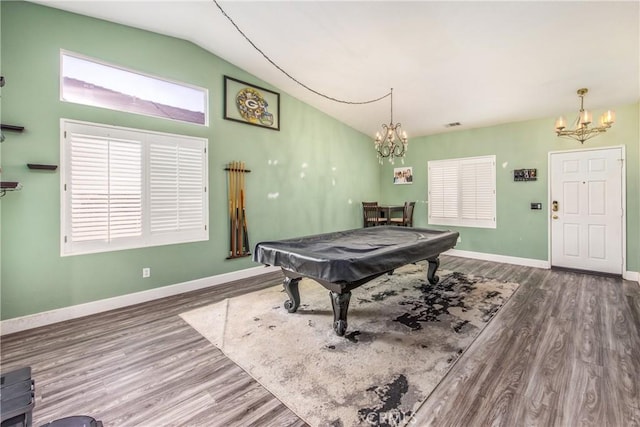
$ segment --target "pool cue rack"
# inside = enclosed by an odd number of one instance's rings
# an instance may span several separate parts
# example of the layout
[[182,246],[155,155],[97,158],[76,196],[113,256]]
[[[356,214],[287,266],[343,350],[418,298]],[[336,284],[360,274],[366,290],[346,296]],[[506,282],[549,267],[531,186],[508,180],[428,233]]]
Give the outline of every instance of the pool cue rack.
[[232,161],[224,168],[228,173],[228,193],[229,207],[230,245],[229,256],[225,259],[232,259],[251,255],[249,244],[248,229],[246,217],[246,206],[245,175],[251,171],[245,168],[245,163],[238,161]]

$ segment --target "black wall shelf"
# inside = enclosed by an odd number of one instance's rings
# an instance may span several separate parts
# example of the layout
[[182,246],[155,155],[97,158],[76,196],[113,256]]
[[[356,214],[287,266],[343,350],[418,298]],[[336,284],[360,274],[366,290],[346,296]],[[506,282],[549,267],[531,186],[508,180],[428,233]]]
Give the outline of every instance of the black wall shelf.
[[7,191],[20,190],[22,186],[19,182],[4,181],[0,181],[0,189],[4,191]]
[[24,131],[24,127],[22,126],[13,125],[5,124],[1,124],[0,126],[1,130],[5,130],[12,131],[20,132]]
[[54,171],[56,170],[58,166],[56,165],[42,164],[38,164],[28,163],[27,165],[29,169],[36,170],[45,170]]
[[6,193],[8,191],[16,191],[21,190],[22,186],[19,182],[4,181],[0,181],[0,197],[3,197]]

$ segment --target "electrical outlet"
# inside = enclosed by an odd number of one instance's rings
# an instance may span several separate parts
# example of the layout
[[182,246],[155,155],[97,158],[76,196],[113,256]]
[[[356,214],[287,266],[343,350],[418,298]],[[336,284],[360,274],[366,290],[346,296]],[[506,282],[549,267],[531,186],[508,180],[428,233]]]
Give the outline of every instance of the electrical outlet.
[[147,278],[150,277],[151,273],[151,269],[149,268],[143,268],[142,271],[142,276],[143,278]]

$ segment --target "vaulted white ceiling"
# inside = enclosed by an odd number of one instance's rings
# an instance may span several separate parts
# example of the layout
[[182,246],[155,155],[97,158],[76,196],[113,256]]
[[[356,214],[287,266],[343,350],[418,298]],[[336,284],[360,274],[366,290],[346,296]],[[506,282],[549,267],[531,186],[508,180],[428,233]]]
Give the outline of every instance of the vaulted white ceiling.
[[[577,113],[579,101],[575,91],[582,87],[590,88],[584,106],[594,111],[594,118],[603,109],[637,102],[640,98],[640,3],[636,1],[561,2],[557,1],[441,2],[425,1],[219,1],[220,5],[246,35],[268,56],[291,75],[308,86],[331,97],[353,102],[377,98],[394,89],[394,122],[401,122],[410,137],[446,132],[445,123],[460,122],[462,126],[454,129],[473,128],[536,118]],[[352,105],[333,102],[314,94],[293,81],[266,60],[248,43],[211,0],[187,1],[52,1],[39,3],[188,40],[364,133],[373,134],[389,120],[390,98],[370,105]]]

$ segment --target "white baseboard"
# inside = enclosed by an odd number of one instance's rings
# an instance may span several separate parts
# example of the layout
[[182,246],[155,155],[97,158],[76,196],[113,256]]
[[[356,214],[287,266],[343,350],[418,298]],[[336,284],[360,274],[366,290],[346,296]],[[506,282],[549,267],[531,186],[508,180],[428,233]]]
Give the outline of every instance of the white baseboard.
[[[466,258],[505,263],[547,269],[551,268],[550,261],[522,258],[499,255],[467,251],[452,249],[448,250],[444,254]],[[622,273],[622,278],[626,280],[635,281],[640,283],[640,273],[631,271],[626,271]]]
[[0,335],[4,335],[90,315],[183,293],[218,285],[232,281],[261,275],[267,273],[280,270],[280,268],[259,266],[233,272],[217,275],[153,289],[81,304],[5,320],[0,322]]
[[626,271],[624,272],[623,273],[623,279],[627,280],[634,281],[638,282],[640,284],[640,272]]
[[454,249],[450,249],[443,254],[467,258],[511,264],[533,267],[545,269],[550,269],[550,261],[515,257],[500,255],[467,251]]

